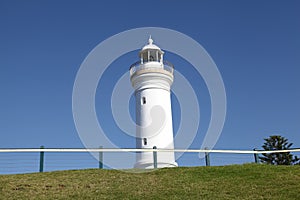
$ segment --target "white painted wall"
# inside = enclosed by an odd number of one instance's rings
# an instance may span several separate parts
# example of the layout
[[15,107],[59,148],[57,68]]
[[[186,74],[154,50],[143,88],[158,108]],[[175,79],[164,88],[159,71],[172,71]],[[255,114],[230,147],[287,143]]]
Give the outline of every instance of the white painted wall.
[[[143,70],[146,68],[141,68],[139,74],[139,71],[132,75],[131,79],[133,87],[135,88],[136,108],[136,121],[137,125],[136,134],[136,148],[153,148],[155,145],[157,148],[174,149],[173,135],[172,114],[171,107],[170,88],[173,81],[173,75],[163,69],[163,65],[159,68],[163,71],[157,71],[157,63],[152,63],[156,66],[151,67],[151,63],[147,63],[148,70]],[[157,154],[158,168],[167,167],[173,167],[177,166],[175,159],[174,152],[158,152]],[[136,168],[153,168],[153,152],[143,152],[141,153],[137,153],[137,161],[135,165]]]

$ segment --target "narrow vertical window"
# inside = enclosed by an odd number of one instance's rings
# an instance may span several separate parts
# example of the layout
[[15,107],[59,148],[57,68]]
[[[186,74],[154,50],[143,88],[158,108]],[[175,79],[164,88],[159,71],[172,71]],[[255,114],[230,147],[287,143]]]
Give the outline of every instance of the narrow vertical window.
[[146,97],[142,97],[142,104],[146,104]]
[[144,145],[147,145],[147,138],[143,138],[143,141]]

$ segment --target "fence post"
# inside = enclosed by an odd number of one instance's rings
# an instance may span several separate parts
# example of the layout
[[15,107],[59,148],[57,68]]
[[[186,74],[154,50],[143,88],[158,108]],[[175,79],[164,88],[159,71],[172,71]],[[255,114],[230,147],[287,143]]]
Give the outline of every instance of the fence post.
[[[207,152],[205,152],[205,156],[206,166],[210,166],[210,160],[209,153]],[[206,150],[208,150],[207,146],[205,149]]]
[[[39,172],[43,172],[44,170],[44,152],[42,151],[40,151],[40,159]],[[44,149],[44,146],[40,146],[40,149]]]
[[[153,151],[153,164],[155,170],[157,167],[157,151]],[[153,149],[157,149],[157,147],[155,146],[153,146]]]
[[[103,169],[103,151],[99,151],[99,169]],[[99,149],[103,149],[103,146],[100,146]]]
[[[254,155],[255,163],[259,164],[259,157],[257,153],[254,153]],[[254,148],[253,151],[256,151],[256,148]]]

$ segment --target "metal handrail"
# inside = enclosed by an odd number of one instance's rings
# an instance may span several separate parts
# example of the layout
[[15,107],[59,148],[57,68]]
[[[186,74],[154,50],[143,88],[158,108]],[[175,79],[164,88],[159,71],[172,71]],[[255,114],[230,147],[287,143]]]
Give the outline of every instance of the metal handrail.
[[[142,68],[144,64],[143,64],[139,61],[136,62],[130,66],[130,75],[132,76],[133,74],[141,69],[145,69],[146,68]],[[172,74],[173,74],[174,70],[174,68],[173,64],[167,61],[163,61],[163,66],[162,64],[163,68],[162,69],[167,71]],[[151,67],[147,67],[147,69],[152,69]],[[158,69],[154,67],[153,67],[153,69]],[[154,62],[156,62],[155,60]]]

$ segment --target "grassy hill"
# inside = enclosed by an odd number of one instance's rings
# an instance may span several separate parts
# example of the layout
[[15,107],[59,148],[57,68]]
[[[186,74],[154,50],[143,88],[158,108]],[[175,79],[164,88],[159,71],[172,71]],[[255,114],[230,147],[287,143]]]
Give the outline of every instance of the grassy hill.
[[279,199],[300,199],[300,166],[273,166],[250,164],[245,165],[237,165],[217,167],[181,167],[177,168],[161,169],[146,173],[129,173],[113,170],[104,170],[96,169],[63,171],[29,174],[15,175],[0,175],[0,199],[10,200],[11,199],[173,199]]

